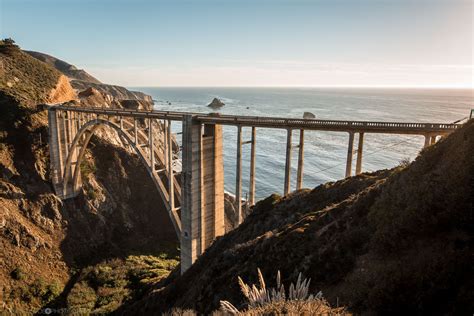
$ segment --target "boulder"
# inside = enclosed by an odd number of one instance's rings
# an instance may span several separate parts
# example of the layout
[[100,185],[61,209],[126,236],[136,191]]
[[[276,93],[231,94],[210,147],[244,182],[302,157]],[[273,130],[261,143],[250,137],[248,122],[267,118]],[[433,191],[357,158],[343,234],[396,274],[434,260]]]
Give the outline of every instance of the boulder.
[[222,102],[223,101],[217,98],[214,98],[210,104],[209,103],[208,107],[215,108],[219,108],[224,106],[226,104]]
[[119,102],[122,107],[127,109],[138,110],[151,110],[153,107],[151,103],[147,101],[143,100],[138,100],[131,99],[127,100],[120,100]]
[[80,98],[84,98],[92,96],[102,96],[102,94],[96,89],[92,87],[90,87],[84,90],[79,92],[78,95]]

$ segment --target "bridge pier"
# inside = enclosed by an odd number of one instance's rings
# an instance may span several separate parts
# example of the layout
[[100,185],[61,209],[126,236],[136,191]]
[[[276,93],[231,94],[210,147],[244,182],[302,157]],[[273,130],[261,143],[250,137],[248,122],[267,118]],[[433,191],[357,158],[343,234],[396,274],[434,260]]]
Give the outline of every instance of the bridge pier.
[[[79,192],[73,182],[72,175],[77,167],[78,161],[78,149],[74,148],[70,149],[73,140],[77,133],[78,129],[75,118],[71,114],[63,113],[53,107],[48,110],[48,120],[50,128],[49,138],[50,150],[50,159],[51,177],[54,189],[56,193],[61,199],[65,199],[76,196]],[[79,174],[76,180],[79,184],[81,179]],[[65,183],[66,173],[70,176]]]
[[255,204],[255,172],[256,164],[255,166],[256,154],[256,128],[252,126],[251,137],[251,143],[250,164],[250,169],[249,190],[249,197],[248,204],[251,206]]
[[425,139],[424,145],[423,148],[425,148],[429,146],[430,144],[430,140],[431,140],[429,135],[424,135]]
[[362,163],[363,151],[364,133],[362,132],[359,133],[358,146],[357,154],[356,169],[356,175],[358,175],[361,173],[362,169]]
[[192,115],[185,115],[183,122],[183,149],[182,156],[183,167],[182,176],[183,188],[181,221],[182,225],[181,244],[181,272],[184,273],[212,242],[217,237],[224,234],[225,230],[224,223],[224,189],[222,143],[222,129],[221,125],[208,124],[204,125],[204,135],[202,131],[202,124],[194,120]]
[[298,190],[302,189],[303,179],[304,151],[304,131],[302,128],[300,131],[299,149],[298,160],[297,178],[296,187],[297,191]]
[[51,174],[51,178],[55,191],[58,193],[62,191],[62,172],[64,164],[63,159],[63,154],[61,150],[61,144],[62,124],[60,114],[56,111],[51,109],[48,111],[49,131],[50,166]]
[[291,189],[291,163],[292,143],[292,129],[287,129],[287,139],[286,152],[285,173],[284,191],[283,193],[285,196],[288,195]]
[[242,128],[239,124],[237,132],[237,146],[236,169],[236,180],[235,197],[237,220],[238,225],[242,224],[243,219],[242,208]]
[[437,139],[438,135],[432,134],[424,134],[425,140],[423,148],[425,148],[434,144],[435,144]]
[[346,178],[351,176],[352,172],[352,167],[353,151],[354,133],[355,132],[350,131],[349,134],[349,141],[347,154],[346,171],[345,176]]

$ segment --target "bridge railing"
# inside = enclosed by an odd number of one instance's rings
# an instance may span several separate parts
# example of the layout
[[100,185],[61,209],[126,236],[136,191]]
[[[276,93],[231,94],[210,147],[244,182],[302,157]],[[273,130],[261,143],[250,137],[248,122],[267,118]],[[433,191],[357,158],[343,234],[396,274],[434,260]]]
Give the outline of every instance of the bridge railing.
[[441,132],[451,132],[461,126],[460,124],[432,123],[406,122],[384,122],[362,121],[332,120],[290,118],[251,116],[212,114],[207,114],[192,112],[166,111],[154,111],[103,108],[97,107],[80,107],[59,105],[58,110],[81,112],[107,115],[126,116],[148,118],[153,118],[182,121],[185,115],[193,115],[195,119],[203,123],[242,126],[250,126],[287,129],[287,128],[318,129],[339,131],[344,130],[365,130],[375,132],[393,132],[398,131],[402,133],[406,132],[410,133]]

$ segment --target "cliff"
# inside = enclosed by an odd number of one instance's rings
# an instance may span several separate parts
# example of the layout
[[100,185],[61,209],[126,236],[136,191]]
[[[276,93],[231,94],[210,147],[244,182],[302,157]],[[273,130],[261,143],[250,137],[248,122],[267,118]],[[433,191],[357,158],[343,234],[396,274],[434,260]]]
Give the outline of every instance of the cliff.
[[151,106],[153,103],[152,97],[141,92],[135,91],[131,91],[121,86],[111,85],[103,83],[82,69],[79,69],[75,66],[57,58],[44,53],[32,51],[25,51],[26,53],[39,60],[49,65],[68,77],[73,88],[79,91],[85,90],[89,88],[93,88],[106,95],[110,95],[111,99],[119,101],[122,100],[142,100],[148,102]]
[[68,308],[72,311],[90,311],[111,312],[124,301],[141,296],[148,285],[158,282],[177,265],[177,240],[167,213],[154,185],[141,161],[133,154],[113,144],[116,139],[104,137],[93,139],[81,169],[84,182],[83,191],[77,198],[63,202],[54,194],[49,178],[49,159],[47,113],[41,104],[63,102],[75,97],[77,105],[81,106],[80,100],[63,74],[54,68],[30,56],[14,45],[0,41],[0,250],[0,313],[15,314],[33,314],[46,307]]
[[311,279],[311,292],[321,291],[332,306],[347,306],[351,312],[367,314],[468,314],[474,310],[473,299],[474,270],[472,265],[474,220],[474,119],[461,129],[423,151],[412,164],[353,177],[336,182],[323,184],[311,190],[303,190],[284,197],[274,195],[258,203],[242,225],[217,240],[183,276],[174,276],[166,288],[152,293],[133,305],[123,309],[123,314],[132,313],[144,314],[154,311],[165,311],[171,306],[195,309],[206,314],[219,307],[219,300],[228,300],[236,306],[243,307],[243,297],[238,286],[237,277],[241,276],[252,284],[257,282],[257,266],[263,271],[268,287],[275,286],[273,277],[280,269],[284,284],[296,279],[299,272]]

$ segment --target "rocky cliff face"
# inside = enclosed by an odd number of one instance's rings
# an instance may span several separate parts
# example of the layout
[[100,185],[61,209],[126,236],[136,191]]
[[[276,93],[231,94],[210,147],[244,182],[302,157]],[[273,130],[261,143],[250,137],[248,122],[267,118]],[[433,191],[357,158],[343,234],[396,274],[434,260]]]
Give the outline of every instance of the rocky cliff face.
[[191,308],[206,314],[217,308],[220,300],[229,300],[236,306],[242,307],[243,299],[236,277],[241,276],[251,283],[257,283],[256,269],[260,268],[269,282],[268,287],[273,287],[272,277],[280,270],[285,284],[296,279],[299,272],[311,279],[311,292],[321,291],[333,306],[348,306],[352,312],[364,314],[469,314],[474,308],[473,290],[474,272],[472,265],[473,244],[474,188],[474,119],[461,129],[427,149],[410,165],[358,176],[294,193],[284,198],[274,195],[258,203],[241,226],[217,240],[183,276],[174,278],[168,286],[123,310],[124,314],[166,310],[171,306]]
[[[145,282],[156,282],[176,265],[176,236],[167,214],[152,181],[136,156],[112,144],[105,134],[94,138],[81,169],[84,180],[83,193],[75,199],[61,202],[55,195],[49,181],[49,161],[47,113],[39,104],[62,102],[76,96],[68,81],[59,71],[33,58],[14,46],[6,46],[0,41],[0,175],[0,311],[18,314],[31,314],[47,306],[77,308],[82,312],[96,310],[109,312],[117,308],[122,302],[139,294]],[[107,274],[112,259],[116,267],[121,267],[120,276]],[[75,102],[80,107],[80,96]]]
[[123,87],[119,86],[100,83],[100,84],[83,81],[77,80],[72,80],[71,83],[76,90],[81,91],[91,87],[111,96],[115,100],[136,100],[145,101],[152,105],[153,103],[152,97],[141,92],[131,91]]

